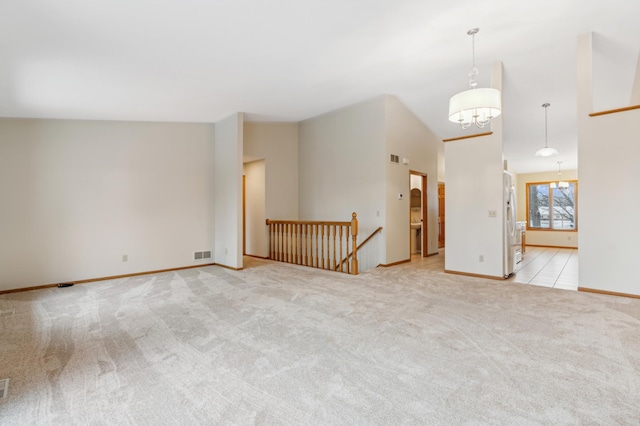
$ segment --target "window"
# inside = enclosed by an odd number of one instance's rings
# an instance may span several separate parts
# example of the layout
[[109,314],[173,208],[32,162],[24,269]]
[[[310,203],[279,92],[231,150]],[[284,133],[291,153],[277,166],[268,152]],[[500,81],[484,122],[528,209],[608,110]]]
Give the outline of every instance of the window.
[[533,229],[558,230],[577,230],[577,213],[576,209],[577,189],[577,181],[562,182],[569,185],[565,188],[559,188],[555,182],[527,183],[527,229]]

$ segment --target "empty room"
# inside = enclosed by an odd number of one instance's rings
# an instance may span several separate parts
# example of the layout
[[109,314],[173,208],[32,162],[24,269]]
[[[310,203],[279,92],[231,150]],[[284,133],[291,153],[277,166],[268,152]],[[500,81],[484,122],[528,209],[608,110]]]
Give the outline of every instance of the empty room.
[[640,415],[640,280],[633,264],[640,258],[640,236],[631,219],[640,216],[638,157],[640,153],[640,3],[629,0],[555,3],[397,1],[182,1],[92,2],[27,0],[0,4],[0,367],[0,425],[269,425],[636,424]]

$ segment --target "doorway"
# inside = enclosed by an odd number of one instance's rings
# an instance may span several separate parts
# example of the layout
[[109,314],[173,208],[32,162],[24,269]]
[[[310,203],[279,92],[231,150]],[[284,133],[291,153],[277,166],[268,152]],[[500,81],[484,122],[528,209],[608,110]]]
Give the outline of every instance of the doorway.
[[445,245],[445,183],[438,183],[438,248],[443,248]]
[[415,171],[410,171],[410,182],[411,194],[419,194],[415,200],[411,196],[410,209],[410,239],[411,243],[410,254],[419,253],[421,257],[428,257],[428,241],[427,198],[427,174]]

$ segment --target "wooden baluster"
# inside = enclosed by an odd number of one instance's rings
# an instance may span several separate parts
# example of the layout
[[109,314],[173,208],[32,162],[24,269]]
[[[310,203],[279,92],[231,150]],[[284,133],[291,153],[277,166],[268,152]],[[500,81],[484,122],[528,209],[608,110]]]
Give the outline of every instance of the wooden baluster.
[[293,250],[293,263],[297,264],[298,262],[298,240],[297,242],[299,232],[299,228],[298,224],[294,224],[293,227],[294,227],[293,234],[294,234],[292,239],[293,247],[292,252]]
[[305,228],[305,224],[300,224],[299,243],[299,259],[298,264],[303,265],[304,265],[304,240]]
[[287,244],[288,248],[287,251],[287,255],[288,263],[293,263],[293,240],[292,240],[294,232],[293,231],[294,225],[292,224],[288,224],[287,227],[288,231],[287,240]]
[[271,253],[270,258],[274,260],[276,259],[276,252],[275,248],[276,236],[275,227],[276,229],[276,224],[271,224],[269,225],[270,231],[270,235],[271,239],[270,243],[271,249]]
[[319,229],[319,225],[315,225],[315,235],[316,239],[315,244],[315,267],[318,268],[319,264],[319,258],[318,254],[319,244],[319,237],[318,233]]
[[277,231],[276,229],[277,235],[277,252],[276,259],[281,262],[281,224],[277,224]]
[[327,224],[327,249],[326,264],[325,269],[330,269],[331,262],[330,259],[331,259],[330,255],[331,249],[330,251],[331,243],[331,239],[330,241],[331,235],[331,226]]
[[324,268],[325,261],[324,252],[324,230],[325,226],[324,225],[320,225],[320,231],[321,237],[320,235],[321,244],[320,259],[321,263],[320,268]]
[[314,246],[314,224],[309,224],[309,232],[308,236],[309,242],[308,246],[309,254],[309,261],[308,266],[313,268],[314,264],[313,254]]
[[303,244],[304,224],[299,224],[298,242],[298,246],[297,251],[298,257],[297,264],[303,265],[303,255],[302,257]]
[[278,227],[280,228],[278,232],[278,241],[279,239],[278,248],[278,260],[283,263],[284,259],[282,256],[282,240],[283,240],[282,236],[284,228],[284,224],[282,222]]
[[286,224],[282,224],[282,232],[281,236],[282,244],[282,253],[281,258],[282,256],[282,261],[285,262],[287,261],[286,252]]
[[342,263],[343,255],[343,226],[339,226],[339,251],[338,264],[336,268],[336,270],[339,265],[340,272],[343,272],[343,261]]
[[336,253],[337,255],[336,246],[336,237],[337,232],[336,225],[334,225],[332,226],[333,230],[333,247],[332,260],[331,264],[334,265],[335,265],[336,261]]
[[309,242],[311,234],[311,226],[309,223],[306,227],[307,231],[306,236],[306,250],[305,254],[306,258],[306,266],[311,266],[311,260],[309,257],[309,253],[311,246]]
[[305,265],[308,266],[309,266],[309,246],[310,246],[309,242],[310,234],[309,229],[309,225],[307,225],[305,226],[306,230],[305,241],[306,242],[305,259]]
[[357,247],[358,223],[357,216],[355,212],[353,212],[352,215],[351,227],[352,243],[352,249],[353,255],[351,263],[352,265],[350,273],[356,275],[360,272],[358,270]]

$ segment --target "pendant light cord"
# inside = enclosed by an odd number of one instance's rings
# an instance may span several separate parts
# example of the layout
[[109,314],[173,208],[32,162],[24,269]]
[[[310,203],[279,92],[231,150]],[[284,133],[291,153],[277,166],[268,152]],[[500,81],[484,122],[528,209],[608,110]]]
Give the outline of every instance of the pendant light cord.
[[476,79],[478,75],[478,70],[475,64],[475,36],[478,32],[480,28],[473,28],[466,33],[472,37],[472,68],[469,74],[469,84],[470,88],[475,89],[477,85]]

